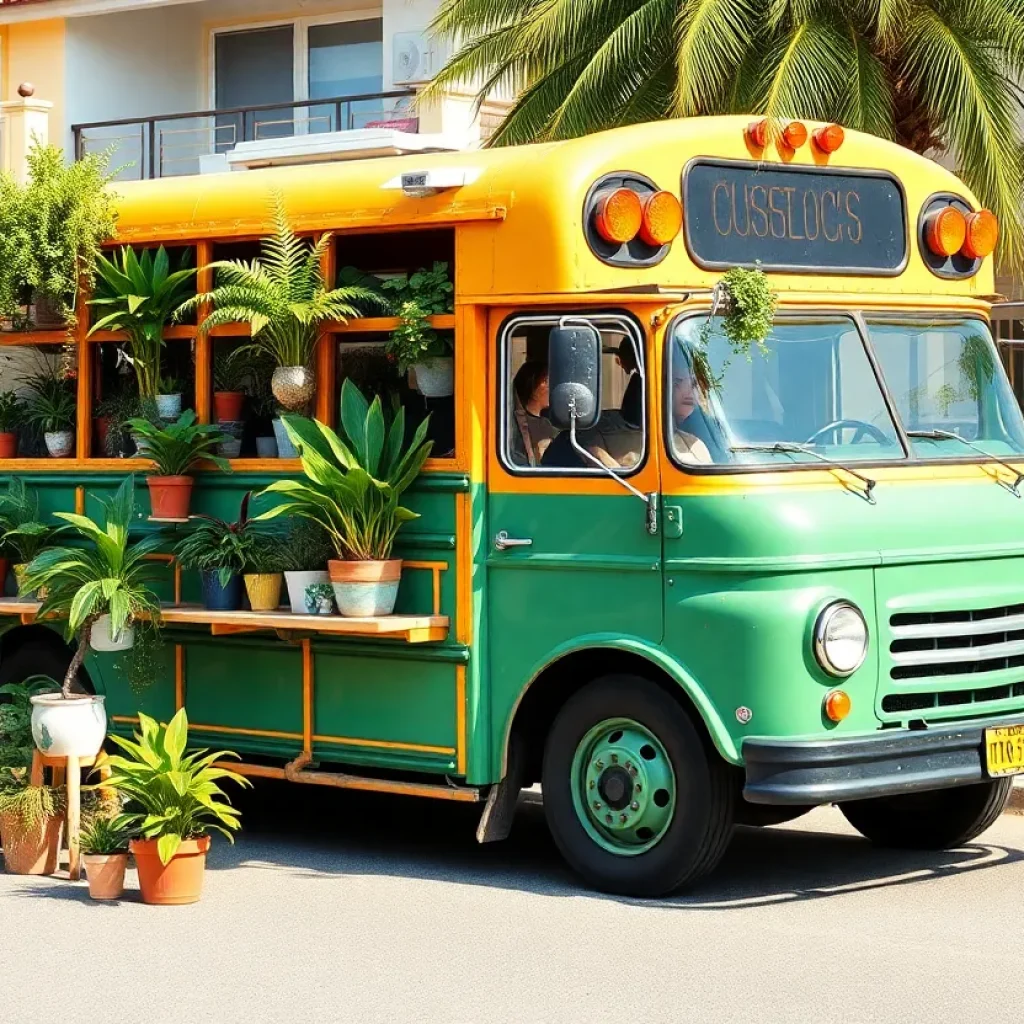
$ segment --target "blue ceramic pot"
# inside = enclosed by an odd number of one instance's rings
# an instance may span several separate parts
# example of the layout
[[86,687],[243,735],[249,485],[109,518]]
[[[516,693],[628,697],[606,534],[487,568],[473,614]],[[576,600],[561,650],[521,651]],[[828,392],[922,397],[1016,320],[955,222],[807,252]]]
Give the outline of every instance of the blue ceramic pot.
[[207,610],[222,611],[233,611],[241,609],[243,588],[241,574],[232,574],[226,586],[221,586],[218,570],[202,570],[201,575],[202,596],[204,606]]

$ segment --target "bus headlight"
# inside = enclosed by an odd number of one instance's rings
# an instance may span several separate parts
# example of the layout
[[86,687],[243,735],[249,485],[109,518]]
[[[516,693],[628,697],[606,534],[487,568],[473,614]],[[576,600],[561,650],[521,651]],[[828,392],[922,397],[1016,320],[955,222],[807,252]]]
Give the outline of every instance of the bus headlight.
[[818,617],[814,631],[814,650],[817,661],[826,672],[833,676],[844,677],[851,675],[864,661],[868,646],[868,631],[866,622],[859,609],[846,601],[836,601],[825,608]]

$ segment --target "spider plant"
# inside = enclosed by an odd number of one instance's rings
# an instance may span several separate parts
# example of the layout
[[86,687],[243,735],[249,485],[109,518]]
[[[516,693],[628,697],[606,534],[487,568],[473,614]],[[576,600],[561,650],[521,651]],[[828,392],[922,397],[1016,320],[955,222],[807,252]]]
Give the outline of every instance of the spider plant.
[[221,586],[226,586],[232,575],[241,573],[245,569],[254,544],[257,529],[247,514],[252,494],[248,491],[241,501],[239,516],[234,522],[203,514],[196,514],[192,518],[197,524],[190,534],[181,541],[175,550],[175,554],[183,568],[201,571],[217,571]]
[[46,392],[37,392],[32,394],[28,401],[27,420],[44,432],[57,432],[71,430],[75,424],[77,408],[75,397],[67,387]]

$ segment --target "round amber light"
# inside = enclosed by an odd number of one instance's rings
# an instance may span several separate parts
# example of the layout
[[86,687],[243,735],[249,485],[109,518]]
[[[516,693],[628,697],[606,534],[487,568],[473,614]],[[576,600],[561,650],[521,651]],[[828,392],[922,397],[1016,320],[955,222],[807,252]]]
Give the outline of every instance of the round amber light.
[[671,242],[678,234],[682,225],[682,208],[678,199],[669,191],[658,191],[649,196],[644,203],[640,236],[645,243],[652,246],[662,246]]
[[848,694],[841,690],[833,690],[827,694],[824,700],[824,712],[827,718],[834,722],[840,722],[848,716],[852,708],[852,701]]
[[801,121],[792,121],[788,123],[783,132],[783,138],[785,142],[790,148],[797,149],[801,147],[806,143],[808,135],[806,126]]
[[601,237],[609,243],[622,244],[633,240],[640,231],[643,217],[643,208],[639,195],[630,189],[620,188],[610,192],[599,199],[594,214],[594,224]]
[[835,152],[843,144],[845,137],[844,129],[839,124],[829,124],[815,130],[813,134],[814,142],[820,150],[826,153]]
[[930,250],[938,256],[948,257],[960,251],[965,241],[967,226],[964,215],[958,210],[952,207],[946,207],[929,216],[925,230],[925,240]]
[[961,252],[970,259],[984,258],[991,254],[994,250],[998,241],[999,233],[998,221],[994,214],[987,208],[968,215],[966,219],[966,231],[965,238]]
[[751,144],[756,148],[762,149],[767,145],[768,139],[768,120],[763,118],[759,120],[752,122],[747,126],[746,133]]

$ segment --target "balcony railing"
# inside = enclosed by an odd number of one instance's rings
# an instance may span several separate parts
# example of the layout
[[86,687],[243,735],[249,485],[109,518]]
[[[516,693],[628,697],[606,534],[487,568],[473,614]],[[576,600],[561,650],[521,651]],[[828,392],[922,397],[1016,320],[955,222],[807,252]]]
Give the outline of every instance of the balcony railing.
[[202,158],[229,152],[238,142],[370,127],[391,127],[414,133],[418,131],[418,122],[411,103],[416,93],[408,89],[385,92],[169,114],[148,117],[85,123],[72,126],[76,158],[91,152],[113,150],[111,166],[122,169],[118,177],[142,179],[196,173],[201,169]]

